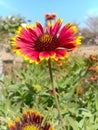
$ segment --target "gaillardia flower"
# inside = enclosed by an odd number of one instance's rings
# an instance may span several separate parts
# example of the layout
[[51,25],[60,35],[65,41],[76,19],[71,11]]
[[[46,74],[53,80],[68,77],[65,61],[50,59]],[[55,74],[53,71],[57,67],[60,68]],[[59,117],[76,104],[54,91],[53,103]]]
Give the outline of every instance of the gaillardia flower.
[[18,34],[12,39],[14,40],[12,45],[14,46],[14,52],[15,52],[20,55],[24,57],[24,58],[29,60],[30,62],[34,62],[38,63],[45,59],[49,60],[48,59],[50,58],[55,60],[62,59],[63,59],[68,56],[68,50],[73,50],[73,49],[78,47],[81,42],[81,36],[76,36],[76,35],[78,31],[77,27],[71,24],[71,23],[64,25],[61,29],[62,21],[64,20],[59,19],[54,23],[49,22],[48,21],[47,26],[45,29],[39,22],[36,22],[36,25],[32,26],[28,25],[20,26],[17,32]]
[[50,123],[46,122],[47,123],[43,126],[42,127],[42,122],[44,117],[39,113],[31,110],[26,110],[28,111],[24,111],[23,115],[23,119],[21,121],[20,118],[16,118],[15,122],[11,121],[8,122],[8,124],[9,130],[54,130]]
[[55,13],[51,14],[47,13],[49,14],[45,14],[44,16],[46,20],[51,20],[55,19],[56,15]]

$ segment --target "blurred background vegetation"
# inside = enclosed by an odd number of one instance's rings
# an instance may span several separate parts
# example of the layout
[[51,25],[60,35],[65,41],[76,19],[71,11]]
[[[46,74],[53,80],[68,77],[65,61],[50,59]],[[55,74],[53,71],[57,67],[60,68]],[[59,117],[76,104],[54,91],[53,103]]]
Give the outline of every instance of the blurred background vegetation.
[[12,36],[16,34],[15,33],[18,27],[23,23],[25,23],[24,17],[23,17],[19,15],[15,15],[11,16],[7,16],[6,18],[0,17],[0,46],[6,48],[6,49],[10,49],[10,41]]

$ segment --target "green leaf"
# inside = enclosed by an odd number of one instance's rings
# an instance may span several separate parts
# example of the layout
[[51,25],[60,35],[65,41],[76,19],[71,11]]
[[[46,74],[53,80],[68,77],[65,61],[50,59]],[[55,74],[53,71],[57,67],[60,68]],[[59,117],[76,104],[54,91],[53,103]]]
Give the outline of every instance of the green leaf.
[[97,111],[98,109],[98,95],[97,93],[95,101],[96,109]]
[[66,119],[69,124],[73,129],[74,130],[80,130],[78,126],[78,122],[74,120],[74,119],[70,117],[66,117]]

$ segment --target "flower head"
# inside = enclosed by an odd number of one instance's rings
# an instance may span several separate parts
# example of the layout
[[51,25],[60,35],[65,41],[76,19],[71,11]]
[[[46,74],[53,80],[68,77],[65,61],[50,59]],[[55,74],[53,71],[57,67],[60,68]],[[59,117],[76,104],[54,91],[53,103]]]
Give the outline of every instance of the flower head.
[[47,123],[43,126],[42,127],[42,122],[44,117],[39,113],[31,110],[26,110],[28,111],[24,111],[23,115],[23,119],[21,121],[20,118],[16,118],[15,122],[11,121],[8,122],[8,124],[9,130],[54,130],[51,125],[50,123],[46,122]]
[[94,55],[90,55],[89,58],[91,61],[97,61],[97,57]]
[[69,56],[68,55],[67,50],[71,50],[70,51],[79,46],[80,43],[81,45],[81,36],[76,36],[76,34],[78,31],[77,27],[71,24],[71,23],[64,25],[61,29],[62,21],[63,20],[59,19],[54,23],[49,22],[48,21],[47,26],[44,30],[44,27],[38,22],[37,21],[35,26],[25,25],[22,26],[18,28],[17,34],[14,38],[13,36],[13,43],[12,45],[14,46],[13,51],[22,56],[26,59],[27,59],[31,62],[35,62],[38,63],[45,59],[49,60],[48,59],[50,58],[55,60],[62,59]]
[[97,80],[98,78],[98,76],[96,75],[92,75],[90,79],[93,81]]
[[45,14],[44,16],[46,20],[51,20],[55,19],[56,15],[55,13],[51,14]]

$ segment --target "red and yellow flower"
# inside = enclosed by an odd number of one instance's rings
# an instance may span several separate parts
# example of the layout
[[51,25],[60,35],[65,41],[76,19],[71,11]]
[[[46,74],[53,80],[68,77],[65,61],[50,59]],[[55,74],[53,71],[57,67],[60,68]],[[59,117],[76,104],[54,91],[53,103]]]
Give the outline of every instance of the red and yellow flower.
[[51,14],[47,13],[49,14],[45,14],[44,16],[46,20],[51,20],[55,19],[56,15],[55,13]]
[[43,127],[42,122],[44,117],[40,113],[30,110],[26,110],[28,111],[24,111],[23,115],[23,119],[20,120],[20,118],[16,118],[15,122],[11,121],[8,122],[8,126],[9,130],[54,130],[50,123],[46,122],[46,123]]
[[31,62],[35,62],[38,63],[45,59],[49,60],[48,59],[50,58],[56,60],[61,59],[65,59],[63,58],[68,57],[68,53],[69,49],[71,51],[76,48],[81,44],[81,36],[76,36],[76,35],[78,31],[77,27],[69,23],[65,25],[61,28],[62,22],[62,21],[63,20],[59,19],[54,23],[48,22],[47,25],[47,27],[45,28],[38,22],[37,21],[35,26],[27,25],[26,24],[23,26],[19,27],[18,32],[17,30],[17,34],[14,38],[13,36],[13,43],[12,45],[14,46],[13,51],[22,56],[26,59],[27,59]]

